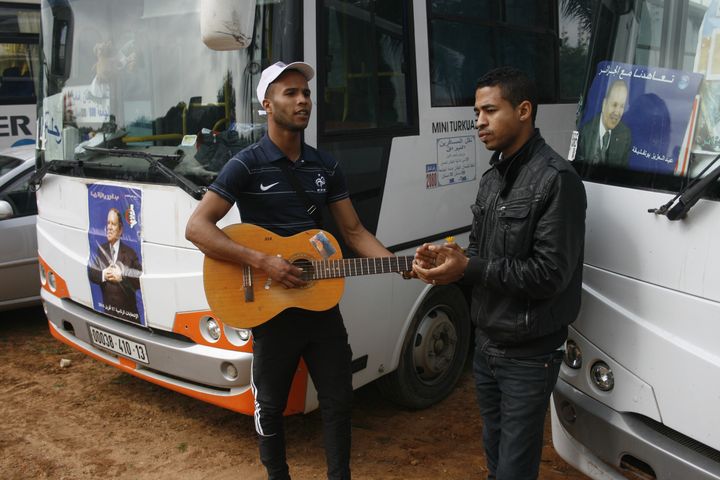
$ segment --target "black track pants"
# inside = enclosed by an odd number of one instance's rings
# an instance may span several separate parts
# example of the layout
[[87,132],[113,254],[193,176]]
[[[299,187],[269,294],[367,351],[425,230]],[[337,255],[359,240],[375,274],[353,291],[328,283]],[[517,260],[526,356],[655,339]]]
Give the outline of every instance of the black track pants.
[[290,386],[300,358],[304,359],[317,391],[323,424],[324,440],[329,480],[350,479],[350,456],[352,391],[351,352],[346,331],[338,307],[325,312],[312,312],[296,309],[288,310],[266,323],[253,329],[253,388],[255,396],[255,424],[259,437],[260,459],[267,469],[270,480],[290,478],[286,461],[283,413],[286,407]]

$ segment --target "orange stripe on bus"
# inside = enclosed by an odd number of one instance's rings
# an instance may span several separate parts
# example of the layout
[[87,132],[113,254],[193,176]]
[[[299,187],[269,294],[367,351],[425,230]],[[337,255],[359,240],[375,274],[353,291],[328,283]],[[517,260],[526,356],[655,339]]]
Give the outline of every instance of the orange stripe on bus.
[[167,382],[145,374],[124,364],[124,362],[116,363],[85,348],[71,342],[58,332],[52,323],[48,321],[50,328],[51,334],[58,340],[96,359],[108,364],[134,376],[193,398],[237,412],[252,415],[254,411],[254,399],[250,388],[243,392],[237,395],[215,395],[190,389],[185,387]]
[[66,282],[55,270],[51,268],[47,262],[42,259],[42,257],[39,257],[39,261],[44,268],[46,272],[46,276],[48,277],[51,271],[55,278],[56,287],[53,291],[50,287],[50,281],[46,278],[44,285],[41,281],[41,287],[53,295],[59,298],[69,298],[70,296],[68,287]]
[[[117,357],[119,364],[70,341],[57,331],[55,325],[48,321],[50,332],[56,339],[94,358],[132,375],[155,384],[199,400],[233,411],[249,415],[254,414],[254,397],[250,388],[237,395],[216,395],[191,389],[178,385],[144,374],[141,370],[137,370],[137,363],[123,357]],[[308,372],[305,363],[301,358],[292,383],[287,405],[285,415],[301,413],[305,412],[305,401],[308,383]]]

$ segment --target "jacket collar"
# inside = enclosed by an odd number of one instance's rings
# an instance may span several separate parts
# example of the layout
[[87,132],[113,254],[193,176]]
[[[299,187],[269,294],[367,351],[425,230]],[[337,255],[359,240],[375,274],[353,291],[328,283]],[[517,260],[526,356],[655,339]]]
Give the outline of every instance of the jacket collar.
[[520,149],[510,156],[505,158],[501,157],[501,152],[495,152],[492,156],[490,162],[491,166],[496,167],[503,174],[510,164],[516,163],[515,160],[519,159],[521,163],[525,160],[525,161],[530,158],[536,149],[535,148],[538,139],[542,140],[539,129],[535,128],[533,134]]
[[521,169],[545,143],[538,129],[536,128],[533,135],[516,153],[506,158],[501,158],[500,152],[495,152],[491,159],[491,164],[498,172],[501,176],[503,181],[503,186],[501,190],[501,196],[505,196],[514,183]]

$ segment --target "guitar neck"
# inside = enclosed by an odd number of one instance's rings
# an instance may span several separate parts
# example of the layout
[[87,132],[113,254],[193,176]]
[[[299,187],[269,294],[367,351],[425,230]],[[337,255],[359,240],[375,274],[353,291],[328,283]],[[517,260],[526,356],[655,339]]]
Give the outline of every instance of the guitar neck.
[[313,268],[312,279],[325,279],[345,277],[411,271],[412,269],[413,256],[399,256],[394,257],[358,258],[316,261],[311,262]]

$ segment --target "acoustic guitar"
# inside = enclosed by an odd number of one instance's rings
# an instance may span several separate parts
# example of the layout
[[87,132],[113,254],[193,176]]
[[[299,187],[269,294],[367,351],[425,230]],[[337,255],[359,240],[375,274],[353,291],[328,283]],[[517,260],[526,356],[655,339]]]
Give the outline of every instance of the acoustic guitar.
[[238,328],[252,328],[269,320],[287,308],[295,307],[316,311],[328,310],[339,302],[344,288],[344,277],[410,271],[412,267],[413,256],[343,259],[338,242],[330,233],[316,229],[305,231],[289,237],[284,237],[252,224],[233,224],[222,229],[230,238],[240,244],[267,254],[281,257],[302,270],[302,279],[309,283],[301,288],[286,288],[278,282],[274,282],[264,271],[245,265],[205,257],[203,266],[204,288],[208,303],[215,316],[228,325]]

